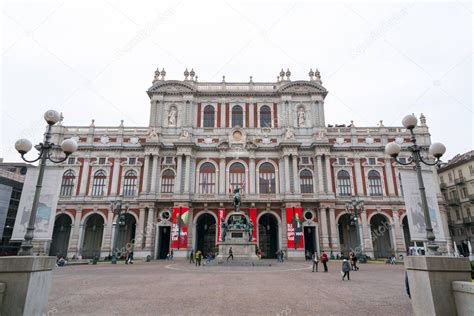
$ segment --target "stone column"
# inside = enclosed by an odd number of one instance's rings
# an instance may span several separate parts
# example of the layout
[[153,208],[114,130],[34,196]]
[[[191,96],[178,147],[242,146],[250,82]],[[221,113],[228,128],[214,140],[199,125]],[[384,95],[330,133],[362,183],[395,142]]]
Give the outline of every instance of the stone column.
[[326,172],[327,190],[328,193],[333,193],[333,188],[332,186],[334,179],[332,179],[331,170],[332,166],[331,165],[330,158],[327,154],[325,157]]
[[369,256],[372,257],[374,256],[373,251],[372,237],[370,227],[367,220],[367,214],[365,210],[361,213],[362,230],[363,232],[364,244],[364,248],[366,249],[362,250]]
[[285,176],[285,181],[286,185],[285,190],[285,194],[289,194],[291,191],[290,183],[289,162],[289,156],[287,155],[284,156]]
[[150,157],[147,153],[144,158],[144,165],[143,182],[143,187],[142,191],[145,193],[148,193],[149,191],[148,187],[149,179],[149,173]]
[[330,207],[329,212],[329,216],[331,235],[331,249],[336,252],[340,252],[340,247],[339,234],[338,227],[335,218],[335,209]]
[[387,185],[389,194],[390,196],[394,196],[395,194],[392,172],[391,167],[391,160],[390,158],[386,158],[385,161],[385,170],[387,177],[387,183],[384,184]]
[[224,195],[226,194],[226,190],[227,184],[226,185],[225,174],[226,171],[225,166],[225,158],[221,156],[219,162],[219,193],[220,195]]
[[161,176],[161,158],[162,157],[158,156],[157,163],[156,172],[154,176],[156,177],[156,187],[154,193],[156,192],[156,193],[160,192]]
[[87,189],[87,184],[89,176],[90,161],[89,158],[84,158],[83,166],[82,175],[80,186],[80,195],[82,196],[86,195]]
[[355,158],[354,161],[355,173],[357,188],[358,195],[364,196],[364,189],[362,179],[363,176],[361,170],[361,165],[360,158]]
[[190,177],[191,158],[191,156],[190,155],[186,155],[185,173],[184,184],[184,193],[190,194],[189,193],[189,185],[191,180]]
[[320,237],[319,226],[317,225],[315,226],[316,240],[316,245],[318,257],[320,255],[321,251],[320,241]]
[[72,257],[74,254],[76,257],[79,255],[80,243],[79,245],[80,233],[81,221],[82,213],[82,209],[77,209],[76,212],[74,222],[70,239],[68,253],[68,257]]
[[316,170],[318,182],[318,192],[319,194],[323,194],[325,190],[324,189],[324,178],[323,174],[324,172],[322,166],[322,159],[321,155],[317,155],[316,158]]
[[153,208],[149,208],[148,213],[146,226],[144,230],[145,240],[145,246],[144,250],[148,252],[149,252],[150,256],[152,254],[153,246],[154,227],[155,217],[155,209]]
[[294,155],[292,156],[293,162],[293,175],[294,189],[294,193],[296,194],[300,194],[301,192],[299,177],[298,164],[298,156]]
[[326,210],[325,208],[321,208],[319,209],[320,213],[320,217],[319,217],[321,221],[320,226],[321,224],[322,242],[322,250],[327,251],[329,251],[329,238],[327,220]]
[[114,223],[114,214],[111,208],[109,208],[107,216],[107,222],[104,228],[104,233],[103,231],[104,236],[102,245],[101,250],[102,253],[107,252],[111,253],[112,248],[113,246],[113,242],[112,238],[113,234],[112,231],[114,228],[113,221]]
[[174,193],[179,194],[181,193],[181,176],[183,171],[182,168],[182,155],[178,155],[177,158],[177,169],[175,183]]
[[282,236],[281,241],[282,239],[282,243],[280,246],[281,251],[286,250],[285,254],[287,255],[288,245],[288,232],[287,223],[286,208],[282,207],[284,208],[281,208],[281,212],[282,216],[281,220],[282,224],[282,228],[281,232]]
[[151,185],[150,192],[154,194],[155,192],[156,194],[157,176],[157,172],[159,157],[158,155],[153,155],[152,166]]
[[397,210],[393,210],[392,212],[393,222],[392,229],[394,233],[393,235],[394,245],[394,250],[396,254],[397,257],[401,254],[405,256],[406,254],[403,232],[399,218],[399,215]]
[[114,160],[113,175],[113,179],[111,191],[111,196],[115,196],[119,194],[120,193],[120,189],[118,187],[118,183],[121,176],[119,173],[120,168],[121,160],[120,158],[115,158]]
[[145,236],[145,231],[144,233],[145,225],[145,208],[140,208],[139,215],[138,224],[136,232],[135,243],[135,251],[140,251],[144,248]]
[[255,187],[256,183],[256,179],[255,160],[255,156],[252,154],[251,153],[249,164],[249,190],[251,195],[256,193]]

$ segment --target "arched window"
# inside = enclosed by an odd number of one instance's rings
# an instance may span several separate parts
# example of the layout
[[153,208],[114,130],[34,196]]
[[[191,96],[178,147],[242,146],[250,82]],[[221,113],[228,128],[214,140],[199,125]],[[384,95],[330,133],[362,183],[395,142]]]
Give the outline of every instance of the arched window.
[[137,174],[134,170],[130,170],[125,173],[124,177],[123,190],[122,192],[123,196],[134,196],[136,191],[137,179]]
[[244,165],[241,163],[236,162],[231,165],[229,169],[229,177],[230,191],[233,192],[236,188],[240,188],[242,193],[246,191],[246,186],[245,169]]
[[169,169],[163,171],[162,175],[161,188],[161,192],[164,193],[173,193],[174,187],[175,178],[175,174],[173,170]]
[[349,172],[345,171],[346,170],[342,170],[338,172],[337,177],[337,182],[339,191],[339,195],[344,196],[351,196],[351,180]]
[[314,193],[313,182],[313,176],[311,172],[309,170],[305,169],[301,171],[300,176],[300,183],[301,193]]
[[104,170],[100,170],[96,171],[93,177],[92,192],[92,196],[102,196],[105,194],[106,182],[106,174]]
[[215,110],[213,106],[211,105],[207,105],[204,109],[204,114],[203,127],[208,128],[212,128],[214,127],[215,119]]
[[368,178],[369,192],[370,196],[382,196],[383,194],[381,178],[379,173],[375,170],[371,170],[368,174]]
[[265,105],[260,108],[260,127],[272,127],[271,110],[269,106],[268,106]]
[[243,127],[243,110],[241,106],[239,105],[235,105],[232,109],[232,127],[238,126]]
[[62,181],[60,195],[63,196],[72,196],[73,190],[74,190],[75,174],[73,170],[68,170],[63,174]]
[[266,162],[262,164],[261,164],[259,168],[259,193],[262,194],[272,194],[276,193],[275,174],[275,169],[273,165],[270,163]]
[[199,193],[202,194],[215,194],[216,182],[216,171],[215,167],[212,163],[208,162],[202,164],[199,170]]

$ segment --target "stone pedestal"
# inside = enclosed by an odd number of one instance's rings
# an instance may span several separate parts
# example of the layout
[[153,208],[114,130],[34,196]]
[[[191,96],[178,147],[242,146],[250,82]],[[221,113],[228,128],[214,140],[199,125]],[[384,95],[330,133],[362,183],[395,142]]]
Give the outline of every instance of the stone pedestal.
[[12,257],[0,257],[0,282],[6,285],[3,299],[3,303],[0,308],[0,315],[40,315],[47,314],[48,298],[52,281],[52,270],[55,265],[56,258],[47,256],[16,256]]
[[287,249],[287,259],[291,260],[292,259],[305,259],[305,249],[289,249],[291,248]]
[[219,254],[217,257],[217,261],[220,262],[226,261],[229,254],[230,247],[232,247],[233,256],[235,261],[258,261],[259,259],[255,252],[256,252],[256,244],[249,241],[248,231],[244,229],[235,229],[228,231],[224,242],[219,242]]
[[470,264],[468,258],[461,258],[437,256],[409,256],[405,258],[405,266],[407,270],[413,310],[414,315],[456,315],[456,306],[452,286],[452,281],[471,281],[470,268]]

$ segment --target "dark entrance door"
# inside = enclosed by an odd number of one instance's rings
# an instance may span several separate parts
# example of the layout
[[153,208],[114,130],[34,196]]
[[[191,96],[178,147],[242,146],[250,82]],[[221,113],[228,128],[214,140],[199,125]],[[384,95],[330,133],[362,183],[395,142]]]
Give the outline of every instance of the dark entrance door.
[[169,254],[170,248],[170,237],[171,227],[167,226],[159,226],[159,233],[158,231],[159,236],[158,255],[157,259],[166,259],[168,252]]
[[196,250],[200,250],[205,258],[209,253],[214,252],[216,245],[216,223],[215,219],[212,215],[208,214],[203,214],[198,218],[196,227],[197,239]]
[[258,222],[259,226],[258,225],[259,231],[258,230],[259,238],[259,247],[262,251],[262,258],[276,258],[276,253],[278,250],[278,222],[273,214],[265,214],[260,217]]
[[305,252],[308,253],[308,252],[312,255],[317,249],[316,250],[315,239],[315,227],[309,226],[308,226],[304,228],[304,236]]
[[68,215],[62,214],[56,218],[52,237],[52,241],[49,255],[67,258],[67,252],[69,240],[72,221]]

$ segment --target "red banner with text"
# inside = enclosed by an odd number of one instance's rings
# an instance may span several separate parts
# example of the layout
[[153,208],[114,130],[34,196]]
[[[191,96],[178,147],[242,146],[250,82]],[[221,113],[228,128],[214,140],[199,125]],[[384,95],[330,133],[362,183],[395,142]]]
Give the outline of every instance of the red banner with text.
[[185,207],[177,207],[172,209],[172,219],[171,242],[171,249],[178,249],[187,248],[188,232],[189,208]]
[[252,242],[256,242],[257,222],[257,209],[255,208],[250,208],[249,211],[249,217],[253,224]]
[[303,225],[302,208],[286,208],[287,229],[288,241],[288,249],[304,249],[304,236]]
[[217,226],[218,232],[218,241],[220,242],[224,241],[222,240],[221,231],[222,223],[225,222],[225,208],[219,208],[218,211],[218,228]]

